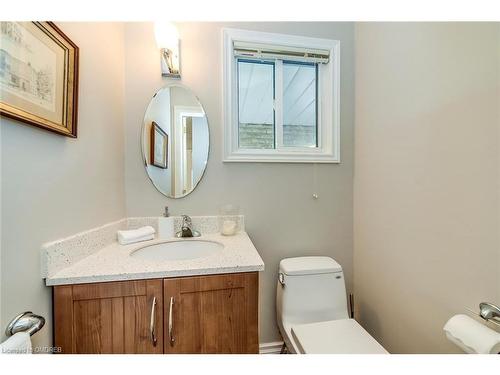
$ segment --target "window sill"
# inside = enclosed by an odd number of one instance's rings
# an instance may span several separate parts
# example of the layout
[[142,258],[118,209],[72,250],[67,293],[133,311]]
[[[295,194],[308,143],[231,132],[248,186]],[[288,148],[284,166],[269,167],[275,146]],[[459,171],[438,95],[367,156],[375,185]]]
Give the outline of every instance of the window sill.
[[276,154],[263,154],[259,155],[254,153],[250,154],[236,152],[230,155],[226,155],[223,160],[224,163],[240,162],[281,163],[321,163],[340,164],[340,158],[336,155],[315,153],[307,154],[282,153]]

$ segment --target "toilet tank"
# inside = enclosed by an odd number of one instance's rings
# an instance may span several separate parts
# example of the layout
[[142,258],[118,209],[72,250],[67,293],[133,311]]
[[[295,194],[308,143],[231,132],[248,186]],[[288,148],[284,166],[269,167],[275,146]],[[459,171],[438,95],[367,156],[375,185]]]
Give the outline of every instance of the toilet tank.
[[344,277],[341,266],[333,258],[318,256],[312,257],[301,257],[284,259],[280,262],[277,286],[277,318],[281,327],[285,324],[305,323],[348,318],[347,301]]

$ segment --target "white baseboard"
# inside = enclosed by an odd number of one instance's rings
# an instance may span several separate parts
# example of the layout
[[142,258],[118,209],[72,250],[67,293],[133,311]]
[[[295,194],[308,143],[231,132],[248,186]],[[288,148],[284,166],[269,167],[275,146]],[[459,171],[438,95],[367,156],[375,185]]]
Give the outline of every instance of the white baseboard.
[[259,350],[260,354],[280,354],[283,343],[283,341],[276,341],[278,342],[261,343],[259,346]]

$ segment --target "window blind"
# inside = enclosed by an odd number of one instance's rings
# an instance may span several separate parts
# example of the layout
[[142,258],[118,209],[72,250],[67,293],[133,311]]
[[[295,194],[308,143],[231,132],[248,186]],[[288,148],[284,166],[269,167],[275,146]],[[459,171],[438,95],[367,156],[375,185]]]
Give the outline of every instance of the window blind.
[[233,46],[234,56],[261,59],[278,59],[292,61],[328,64],[330,57],[330,51],[328,50],[296,47],[272,45],[246,42],[234,41]]

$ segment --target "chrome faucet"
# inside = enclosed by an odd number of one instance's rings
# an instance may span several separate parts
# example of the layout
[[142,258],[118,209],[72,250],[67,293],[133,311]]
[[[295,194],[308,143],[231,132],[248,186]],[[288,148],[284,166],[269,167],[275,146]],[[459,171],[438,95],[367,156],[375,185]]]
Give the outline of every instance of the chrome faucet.
[[187,215],[182,215],[182,222],[181,229],[180,231],[176,233],[176,237],[178,238],[197,237],[201,237],[201,232],[197,231],[192,228],[192,219]]

